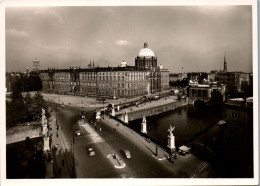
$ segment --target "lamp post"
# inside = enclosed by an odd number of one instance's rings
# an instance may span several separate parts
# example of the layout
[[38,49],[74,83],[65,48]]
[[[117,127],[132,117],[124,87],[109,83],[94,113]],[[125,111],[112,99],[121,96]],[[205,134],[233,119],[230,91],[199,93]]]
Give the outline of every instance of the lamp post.
[[75,168],[74,155],[74,135],[73,133],[72,146],[72,178],[73,178],[77,177],[75,175]]
[[158,149],[157,142],[157,138],[156,140],[156,151],[155,155],[157,158],[158,154]]
[[105,116],[105,110],[104,105],[105,99],[103,97],[102,101],[103,105],[103,120]]

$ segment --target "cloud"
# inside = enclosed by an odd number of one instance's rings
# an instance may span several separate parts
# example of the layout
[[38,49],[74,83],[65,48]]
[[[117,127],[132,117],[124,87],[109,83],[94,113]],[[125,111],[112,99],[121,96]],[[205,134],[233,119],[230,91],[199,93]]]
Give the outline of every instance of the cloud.
[[22,38],[29,37],[29,34],[28,33],[24,31],[20,31],[15,29],[7,29],[6,33],[7,31],[7,34],[10,34],[12,36]]
[[34,15],[45,18],[48,17],[52,17],[50,18],[58,20],[59,23],[63,24],[64,22],[63,18],[55,11],[50,9],[38,9],[33,11]]
[[105,43],[101,40],[97,40],[96,43],[102,45]]
[[124,46],[131,45],[131,42],[130,42],[126,40],[119,40],[114,43],[119,46]]

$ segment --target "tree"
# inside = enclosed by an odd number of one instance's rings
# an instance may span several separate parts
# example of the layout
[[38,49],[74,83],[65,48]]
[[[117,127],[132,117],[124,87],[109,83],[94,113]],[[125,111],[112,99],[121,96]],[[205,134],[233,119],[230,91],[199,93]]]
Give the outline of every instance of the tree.
[[30,93],[28,92],[27,92],[24,98],[24,101],[26,106],[28,110],[29,116],[28,118],[30,121],[33,120],[33,108],[34,110],[33,106],[32,108],[33,100]]
[[244,80],[241,84],[241,90],[243,93],[245,98],[246,97],[252,96],[251,93],[250,88],[247,82],[245,81]]
[[43,97],[40,92],[36,92],[36,93],[33,97],[33,101],[31,109],[32,109],[32,115],[34,120],[39,120],[41,117],[43,107],[44,108],[46,108],[46,105],[44,100]]
[[12,126],[12,118],[11,105],[9,101],[6,101],[6,127],[8,127]]
[[211,97],[210,102],[214,104],[219,103],[223,103],[223,98],[222,94],[218,91],[214,91],[211,93]]
[[11,110],[10,108],[12,119],[12,124],[16,124],[20,122],[26,122],[28,120],[28,116],[29,114],[28,109],[25,104],[23,98],[23,97],[20,90],[18,89],[13,89],[12,96],[11,94],[12,99],[11,104]]

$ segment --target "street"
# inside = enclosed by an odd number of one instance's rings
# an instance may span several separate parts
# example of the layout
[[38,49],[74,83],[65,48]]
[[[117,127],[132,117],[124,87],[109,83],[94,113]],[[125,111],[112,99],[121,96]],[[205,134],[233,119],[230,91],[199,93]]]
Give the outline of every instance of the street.
[[[76,177],[81,178],[155,178],[153,177],[162,178],[170,178],[175,176],[171,170],[162,166],[162,162],[166,163],[172,166],[167,159],[160,161],[152,156],[156,150],[150,152],[134,143],[126,137],[107,125],[106,126],[102,120],[96,123],[97,129],[101,128],[101,131],[95,129],[93,124],[87,124],[91,129],[89,133],[86,129],[85,131],[83,126],[79,126],[82,132],[82,136],[75,136],[74,141],[74,155],[75,171]],[[60,138],[63,138],[65,148],[66,148],[70,158],[69,163],[70,165],[72,162],[72,143],[75,126],[80,118],[78,114],[82,109],[67,107],[63,107],[57,106],[57,119],[60,130]],[[115,168],[111,162],[107,157],[110,153],[114,153],[122,159],[126,165],[124,168],[120,169]],[[132,159],[126,159],[119,151],[123,149],[128,149],[131,153]],[[86,113],[86,120],[92,119],[94,110],[92,109],[84,110]],[[96,154],[95,156],[90,157],[86,149],[90,146],[93,148]],[[56,107],[51,103],[51,105],[55,111]]]

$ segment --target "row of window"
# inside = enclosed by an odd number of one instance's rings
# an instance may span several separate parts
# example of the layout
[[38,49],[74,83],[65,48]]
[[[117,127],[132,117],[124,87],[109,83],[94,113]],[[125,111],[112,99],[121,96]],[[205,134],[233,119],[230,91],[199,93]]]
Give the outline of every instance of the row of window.
[[239,119],[240,118],[240,114],[239,113],[231,112],[231,117],[234,118]]
[[100,87],[112,88],[113,87],[122,88],[126,88],[141,87],[145,87],[146,85],[146,83],[144,82],[130,82],[128,83],[100,83],[99,86]]
[[[145,93],[145,89],[137,89],[133,90],[118,90],[115,92],[117,96],[131,96],[140,95]],[[108,95],[112,96],[114,95],[114,91],[112,90],[99,90],[99,95],[102,95],[106,96]]]
[[55,73],[54,78],[57,79],[70,79],[70,74],[68,73]]
[[96,91],[96,89],[95,88],[89,89],[91,88],[81,88],[81,92],[88,93],[95,93]]

